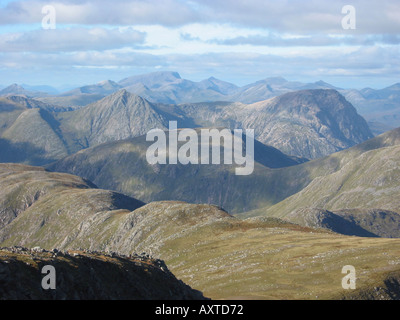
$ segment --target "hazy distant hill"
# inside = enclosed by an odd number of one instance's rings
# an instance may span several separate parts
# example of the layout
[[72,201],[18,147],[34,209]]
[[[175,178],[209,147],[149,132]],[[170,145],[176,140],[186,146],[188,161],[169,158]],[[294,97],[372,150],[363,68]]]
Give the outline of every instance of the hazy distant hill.
[[113,81],[109,80],[105,81],[100,82],[97,84],[84,86],[67,92],[60,95],[61,96],[70,96],[82,94],[92,94],[105,95],[103,96],[109,95],[123,88],[119,85]]
[[24,95],[28,97],[33,97],[44,96],[47,94],[43,92],[33,91],[31,91],[27,90],[21,86],[17,84],[13,84],[5,88],[0,91],[0,96],[15,95]]
[[369,88],[358,90],[345,90],[342,92],[346,98],[357,108],[358,112],[364,116],[371,124],[372,129],[374,129],[376,133],[382,133],[391,129],[392,128],[400,127],[400,82],[383,89],[377,90]]
[[13,94],[24,94],[29,97],[35,97],[48,103],[76,109],[97,101],[123,88],[154,103],[176,104],[223,101],[240,102],[249,104],[269,99],[293,91],[317,89],[332,89],[340,92],[355,106],[360,114],[367,119],[375,136],[400,126],[400,110],[399,87],[398,83],[383,89],[378,89],[365,88],[360,90],[349,88],[339,88],[321,80],[313,83],[305,83],[297,81],[289,81],[281,77],[272,77],[239,87],[234,84],[211,77],[202,81],[197,82],[184,79],[177,72],[167,71],[163,71],[129,77],[117,82],[110,80],[103,81],[92,85],[87,85],[58,94],[54,88],[47,86],[31,86],[14,84],[0,91],[0,95]]
[[203,81],[199,83],[184,79],[176,72],[156,72],[149,74],[131,77],[120,81],[119,84],[120,85],[130,92],[141,96],[153,102],[172,104],[191,102],[202,102],[226,100],[226,94],[234,85],[220,81],[216,79],[208,79],[208,81]]
[[207,79],[197,82],[181,78],[179,72],[164,71],[134,76],[123,79],[117,83],[110,80],[101,82],[97,84],[83,86],[64,93],[44,97],[43,101],[69,106],[82,106],[96,101],[123,88],[132,93],[140,96],[154,103],[165,103],[169,104],[190,103],[221,101],[230,101],[246,103],[252,103],[268,99],[288,92],[307,89],[339,89],[331,85],[322,81],[308,84],[299,82],[292,82],[280,77],[269,78],[241,87],[239,87],[234,84],[211,77]]

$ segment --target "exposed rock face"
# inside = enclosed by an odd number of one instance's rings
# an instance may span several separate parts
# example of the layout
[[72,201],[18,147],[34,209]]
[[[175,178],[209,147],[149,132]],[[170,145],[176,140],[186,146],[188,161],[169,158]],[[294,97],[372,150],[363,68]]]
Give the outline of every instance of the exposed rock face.
[[291,92],[275,98],[250,105],[245,105],[238,103],[213,103],[189,104],[176,106],[156,105],[151,103],[146,100],[122,90],[102,100],[84,108],[76,111],[59,115],[62,131],[71,136],[71,139],[80,144],[71,149],[94,146],[104,142],[113,141],[142,135],[155,128],[166,129],[169,121],[177,121],[179,127],[211,126],[216,127],[224,126],[231,129],[238,128],[255,130],[255,137],[261,142],[274,147],[290,155],[311,159],[322,157],[350,147],[369,139],[373,136],[366,122],[349,102],[335,90],[324,90],[320,89]]
[[[192,289],[174,276],[167,268],[163,261],[137,255],[123,256],[113,253],[107,253],[84,251],[61,251],[57,250],[47,251],[39,248],[27,249],[20,247],[0,248],[0,300],[149,300],[201,300],[205,299],[201,292]],[[42,288],[42,280],[47,274],[42,274],[42,270],[47,264],[55,268],[55,289],[46,290]]]
[[327,89],[328,90],[317,89],[315,90],[306,90],[287,93],[274,98],[249,105],[226,103],[203,104],[193,105],[180,105],[187,117],[191,117],[196,122],[201,125],[222,125],[230,127],[254,129],[256,138],[263,143],[270,145],[287,154],[312,159],[319,158],[350,147],[374,137],[366,122],[349,102],[335,90]]
[[275,147],[288,154],[300,156],[311,159],[319,158],[355,145],[373,137],[365,120],[358,115],[354,107],[348,102],[336,90],[308,90],[284,94],[265,103],[256,104],[257,111],[246,119],[244,127],[250,127],[253,123],[258,131],[258,139],[262,142]]
[[173,116],[167,115],[152,104],[140,97],[129,93],[125,90],[121,90],[109,96],[82,109],[59,115],[61,124],[61,128],[67,137],[70,137],[69,142],[76,151],[85,148],[101,144],[106,142],[120,140],[145,134],[150,130],[155,128],[164,129],[168,127],[168,120],[176,120]]
[[[173,105],[165,105],[152,103],[125,90],[118,91],[81,109],[65,112],[52,112],[63,110],[31,99],[16,99],[3,103],[0,99],[0,125],[0,140],[4,153],[13,154],[0,161],[25,163],[35,165],[42,165],[87,148],[108,142],[131,138],[146,134],[151,129],[167,129],[170,121],[177,121],[179,128],[192,128],[205,126],[247,129],[254,129],[256,139],[265,144],[270,145],[289,155],[312,159],[322,157],[369,139],[373,136],[363,118],[359,116],[353,107],[336,90],[326,89],[291,92],[275,98],[250,105],[225,102]],[[10,104],[14,105],[18,110],[11,111]],[[208,84],[217,83],[216,79],[211,79]]]

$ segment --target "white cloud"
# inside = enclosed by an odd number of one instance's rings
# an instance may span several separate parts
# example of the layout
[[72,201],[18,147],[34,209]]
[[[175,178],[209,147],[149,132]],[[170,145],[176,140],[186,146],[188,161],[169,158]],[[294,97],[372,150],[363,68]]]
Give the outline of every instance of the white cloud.
[[[341,22],[342,16],[341,9],[344,5],[349,4],[347,0],[333,1],[310,0],[306,1],[292,0],[273,1],[257,0],[194,0],[190,1],[178,0],[136,0],[132,1],[116,0],[111,1],[101,0],[92,1],[58,0],[39,0],[25,1],[17,0],[0,9],[0,24],[25,23],[40,23],[42,19],[41,8],[45,5],[53,5],[56,9],[58,22],[66,24],[100,24],[123,25],[147,25],[180,26],[196,23],[205,23],[230,24],[243,27],[254,28],[265,28],[281,32],[314,34],[319,33],[342,33]],[[356,8],[357,16],[357,28],[356,33],[374,33],[397,34],[400,27],[400,6],[397,1],[389,0],[354,0],[350,3]]]
[[181,25],[194,20],[199,20],[197,13],[185,1],[173,0],[153,1],[140,0],[130,1],[116,0],[112,1],[100,0],[93,1],[55,0],[51,1],[45,0],[41,0],[25,1],[17,0],[0,9],[0,24],[27,23],[40,23],[44,15],[41,12],[42,7],[46,5],[52,5],[56,10],[57,22],[63,24],[94,24],[125,25],[158,24],[168,26],[172,26]]
[[75,51],[98,50],[103,50],[119,48],[126,46],[134,47],[144,42],[145,38],[145,34],[130,28],[125,29],[121,31],[117,28],[107,29],[97,27],[93,28],[88,28],[76,27],[74,28],[69,28],[50,30],[38,30],[16,33],[0,34],[0,52],[52,52]]

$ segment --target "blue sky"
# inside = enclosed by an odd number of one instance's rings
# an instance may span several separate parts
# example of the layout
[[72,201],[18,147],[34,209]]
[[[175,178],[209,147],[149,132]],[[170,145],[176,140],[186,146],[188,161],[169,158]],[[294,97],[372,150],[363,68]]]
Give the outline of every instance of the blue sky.
[[[292,81],[314,82],[322,79],[339,87],[354,88],[370,87],[381,88],[400,81],[400,1],[390,0],[323,1],[319,0],[246,0],[152,0],[114,1],[98,0],[94,1],[76,0],[9,0],[0,2],[0,86],[15,83],[35,85],[46,84],[55,86],[91,84],[107,79],[116,81],[132,75],[164,70],[177,71],[185,78],[197,81],[213,76],[241,86],[267,77],[280,76]],[[56,29],[44,30],[42,26],[42,8],[47,5],[53,6],[56,14]],[[342,28],[342,19],[347,15],[342,13],[342,7],[349,4],[356,10],[356,30]]]

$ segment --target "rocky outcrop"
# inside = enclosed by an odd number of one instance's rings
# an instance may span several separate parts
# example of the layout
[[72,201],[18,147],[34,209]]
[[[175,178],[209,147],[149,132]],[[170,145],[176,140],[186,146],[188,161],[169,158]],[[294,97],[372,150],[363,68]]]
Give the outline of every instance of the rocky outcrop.
[[[83,250],[77,251],[60,251],[56,249],[49,251],[38,248],[28,249],[20,247],[0,248],[0,300],[195,300],[201,300],[205,299],[202,293],[191,288],[175,277],[168,269],[163,261],[140,255],[123,256],[113,252],[104,253]],[[43,266],[53,266],[55,273],[55,288],[47,289],[42,287],[42,281],[48,272],[43,272]]]

